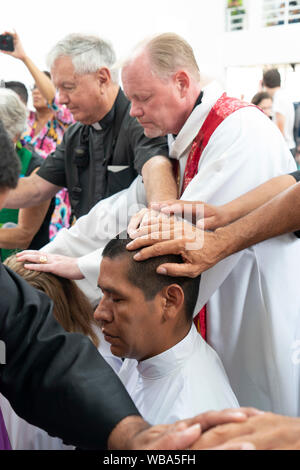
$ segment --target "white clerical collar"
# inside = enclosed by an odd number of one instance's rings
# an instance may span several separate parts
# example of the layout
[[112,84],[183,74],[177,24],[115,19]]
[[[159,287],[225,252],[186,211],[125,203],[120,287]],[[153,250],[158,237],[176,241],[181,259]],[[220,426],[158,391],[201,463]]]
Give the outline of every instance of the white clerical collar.
[[142,377],[152,379],[157,379],[171,373],[175,370],[183,366],[191,355],[193,350],[195,341],[199,341],[199,335],[194,324],[193,324],[187,336],[181,341],[171,348],[164,352],[151,358],[145,360],[138,363],[137,368]]
[[198,133],[212,107],[224,91],[220,85],[215,80],[203,88],[203,97],[200,105],[196,106],[175,139],[174,139],[173,135],[168,135],[169,153],[169,157],[179,160],[184,155]]
[[100,122],[96,122],[96,123],[90,125],[96,130],[102,130],[102,128],[100,124],[98,123]]

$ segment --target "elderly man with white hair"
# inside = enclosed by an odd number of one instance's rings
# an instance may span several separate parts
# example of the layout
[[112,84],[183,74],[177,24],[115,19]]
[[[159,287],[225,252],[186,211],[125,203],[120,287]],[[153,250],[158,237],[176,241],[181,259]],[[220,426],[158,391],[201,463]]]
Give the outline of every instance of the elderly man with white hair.
[[[2,209],[0,212],[0,255],[2,261],[13,252],[19,249],[40,249],[44,244],[49,242],[49,225],[54,207],[54,202],[49,206],[49,200],[36,206],[18,211],[17,209]],[[43,163],[43,159],[35,153],[24,147],[20,144],[19,139],[26,126],[27,112],[26,108],[17,95],[11,90],[0,88],[0,118],[10,138],[16,145],[16,150],[20,163],[20,177],[27,176],[35,173]]]
[[146,190],[148,203],[157,200],[161,201],[177,196],[177,189],[168,155],[167,141],[165,137],[150,139],[145,136],[142,127],[135,118],[130,117],[130,102],[125,96],[118,83],[118,71],[115,67],[116,57],[111,45],[98,37],[75,34],[71,34],[57,43],[48,55],[48,61],[53,81],[59,93],[59,102],[68,107],[78,122],[68,128],[62,142],[46,160],[36,175],[29,178],[23,178],[16,191],[10,193],[6,207],[27,207],[40,202],[53,195],[62,187],[68,188],[73,221],[85,214],[99,201],[128,187],[138,174],[142,174]]

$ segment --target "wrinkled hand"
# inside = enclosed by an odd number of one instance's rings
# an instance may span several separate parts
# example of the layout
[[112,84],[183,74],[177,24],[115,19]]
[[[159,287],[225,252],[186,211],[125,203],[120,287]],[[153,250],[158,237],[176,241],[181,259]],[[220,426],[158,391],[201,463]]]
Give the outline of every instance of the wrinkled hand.
[[78,267],[77,262],[77,258],[73,258],[61,255],[50,254],[32,250],[27,250],[16,254],[18,261],[26,262],[24,261],[31,262],[24,264],[24,268],[31,270],[45,272],[49,272],[62,277],[73,280],[79,280],[84,278],[84,277]]
[[293,418],[277,415],[270,412],[251,417],[246,421],[242,423],[238,423],[228,424],[216,427],[201,436],[197,442],[193,444],[192,449],[205,449],[218,446],[223,446],[236,445],[242,442],[252,443],[257,450],[289,450],[300,449],[300,418]]
[[195,226],[183,219],[175,216],[169,216],[157,212],[151,211],[144,215],[143,220],[138,229],[132,231],[130,235],[132,239],[141,239],[146,241],[150,239],[160,241],[186,237],[193,239],[197,236],[197,231]]
[[26,54],[23,47],[20,39],[18,35],[15,31],[13,32],[7,32],[7,31],[2,34],[8,34],[12,36],[13,38],[14,47],[14,51],[5,51],[1,50],[2,53],[9,55],[23,61],[26,57]]
[[151,225],[143,226],[130,236],[135,239],[127,245],[127,250],[138,250],[144,248],[133,256],[136,261],[141,261],[152,257],[173,254],[181,255],[184,264],[169,263],[160,265],[157,269],[157,273],[172,276],[185,276],[194,278],[204,271],[210,268],[222,259],[223,253],[222,240],[217,233],[203,231],[188,223],[182,220],[173,220],[155,222]]
[[157,211],[152,209],[146,208],[144,208],[132,217],[130,221],[128,226],[127,231],[130,237],[140,228],[146,226],[150,225],[159,221],[160,220],[169,219],[169,217],[163,214],[161,214]]
[[[204,433],[215,426],[219,424],[244,422],[248,417],[256,415],[258,411],[252,408],[242,408],[240,409],[231,409],[220,411],[210,411],[199,415],[193,418],[179,421],[171,425],[157,425],[143,431],[137,435],[134,443],[132,449],[180,450],[190,448],[195,448],[196,441],[200,436],[200,432]],[[250,445],[243,441],[238,444],[230,444],[227,449],[236,450],[249,449]]]
[[198,228],[209,230],[214,230],[225,225],[229,222],[227,213],[223,206],[216,206],[205,203],[201,201],[194,201],[173,200],[169,201],[165,201],[161,203],[152,203],[150,207],[154,210],[159,211],[167,215],[179,215],[189,222],[198,226]]
[[[243,408],[239,409],[231,409],[220,411],[210,411],[199,415],[193,418],[180,421],[172,424],[166,425],[147,426],[145,422],[140,424],[135,433],[132,428],[137,420],[139,423],[139,418],[125,418],[113,431],[109,440],[109,448],[114,449],[143,450],[181,450],[189,448],[199,440],[200,432],[204,432],[219,424],[230,423],[238,423],[243,422],[251,416],[254,416],[258,411],[252,408]],[[232,449],[242,449],[246,446],[242,442],[241,444],[229,447]],[[128,436],[126,439],[126,428]]]

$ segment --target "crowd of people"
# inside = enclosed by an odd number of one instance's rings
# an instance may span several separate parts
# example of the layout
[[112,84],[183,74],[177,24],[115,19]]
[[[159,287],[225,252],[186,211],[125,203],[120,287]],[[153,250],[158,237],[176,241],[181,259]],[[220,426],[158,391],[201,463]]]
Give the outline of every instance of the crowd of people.
[[[300,177],[295,160],[292,108],[281,89],[281,76],[276,68],[263,73],[263,89],[250,103],[228,96],[217,82],[203,79],[190,44],[175,33],[163,33],[140,43],[122,65],[120,86],[115,54],[110,44],[96,36],[72,34],[59,41],[48,54],[49,75],[38,70],[25,53],[15,32],[12,56],[23,61],[35,80],[33,101],[36,111],[30,114],[25,132],[26,94],[21,82],[7,82],[0,94],[0,205],[4,223],[15,223],[0,228],[0,247],[16,251],[5,253],[5,266],[0,264],[0,333],[6,347],[6,364],[0,367],[1,445],[7,449],[190,449],[300,449],[300,309],[297,304],[298,292],[299,222],[296,208]],[[71,228],[67,225],[33,246],[44,224],[49,224],[58,190],[69,193]]]

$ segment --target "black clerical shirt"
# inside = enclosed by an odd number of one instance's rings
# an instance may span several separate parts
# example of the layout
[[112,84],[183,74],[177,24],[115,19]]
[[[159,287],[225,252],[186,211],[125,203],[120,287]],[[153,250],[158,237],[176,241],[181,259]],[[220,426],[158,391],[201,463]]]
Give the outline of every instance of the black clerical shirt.
[[[157,155],[168,156],[167,138],[163,137],[152,139],[147,138],[142,127],[135,118],[130,116],[130,103],[120,89],[112,109],[100,122],[90,126],[86,126],[80,123],[76,123],[68,128],[61,143],[53,154],[49,155],[37,173],[41,177],[53,184],[68,188],[72,208],[77,218],[85,214],[100,200],[128,187],[140,172],[145,162]],[[82,157],[79,166],[76,157],[79,153]]]

